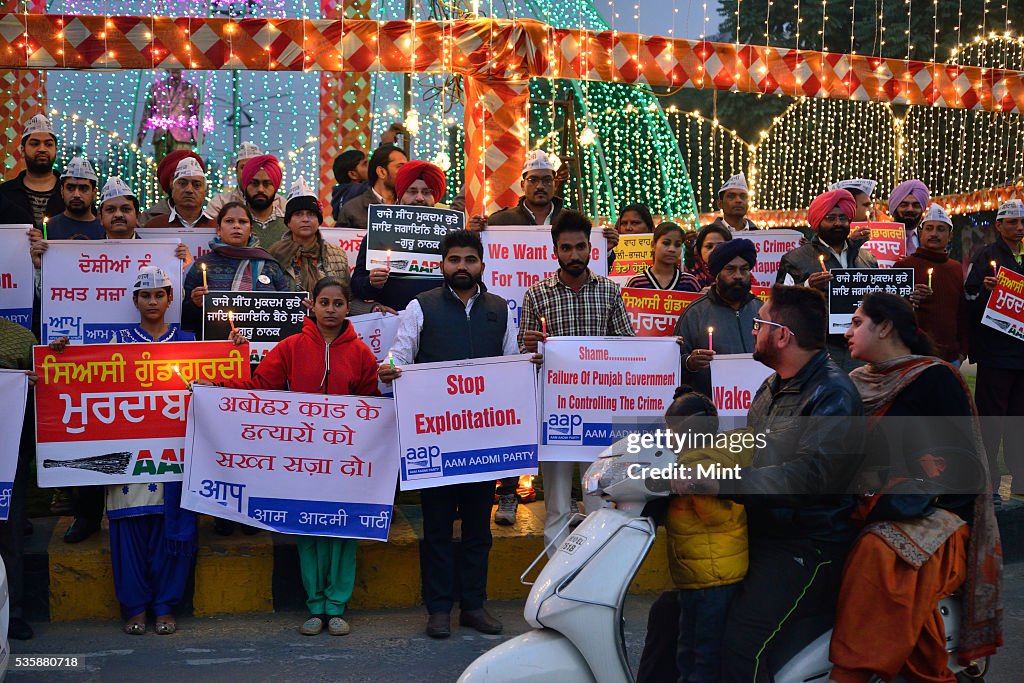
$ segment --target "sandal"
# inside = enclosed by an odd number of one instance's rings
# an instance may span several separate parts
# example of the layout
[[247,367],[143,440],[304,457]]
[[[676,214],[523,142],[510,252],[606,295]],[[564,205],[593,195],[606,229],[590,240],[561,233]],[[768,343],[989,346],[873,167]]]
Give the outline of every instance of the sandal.
[[144,635],[146,630],[145,613],[143,613],[130,618],[123,626],[123,632],[129,635]]
[[157,618],[155,628],[157,635],[169,635],[176,632],[176,623],[173,617],[169,615],[165,615],[165,616]]
[[307,635],[312,636],[320,634],[323,630],[325,620],[319,616],[313,616],[303,623],[299,630],[302,635]]

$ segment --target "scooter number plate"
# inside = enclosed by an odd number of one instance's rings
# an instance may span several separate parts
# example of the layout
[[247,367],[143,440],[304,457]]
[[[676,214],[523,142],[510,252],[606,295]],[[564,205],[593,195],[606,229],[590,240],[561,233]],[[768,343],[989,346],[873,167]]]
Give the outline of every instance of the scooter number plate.
[[560,551],[570,555],[572,554],[587,541],[587,537],[581,534],[572,534],[565,540],[560,548]]

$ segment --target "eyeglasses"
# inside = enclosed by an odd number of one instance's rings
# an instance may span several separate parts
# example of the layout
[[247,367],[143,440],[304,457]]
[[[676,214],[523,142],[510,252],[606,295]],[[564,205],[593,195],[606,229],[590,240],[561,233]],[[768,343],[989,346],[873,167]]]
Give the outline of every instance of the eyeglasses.
[[766,325],[778,327],[786,330],[793,334],[792,330],[785,325],[778,323],[757,318],[754,318],[752,328],[754,332],[759,331],[762,325]]
[[525,183],[533,185],[553,185],[555,181],[553,176],[535,177],[532,176],[525,178]]

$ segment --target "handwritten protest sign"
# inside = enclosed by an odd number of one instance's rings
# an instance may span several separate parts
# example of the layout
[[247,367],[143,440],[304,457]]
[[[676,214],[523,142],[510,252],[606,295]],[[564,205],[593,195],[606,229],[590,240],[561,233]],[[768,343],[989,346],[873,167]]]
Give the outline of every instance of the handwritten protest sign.
[[212,252],[209,243],[216,235],[216,228],[188,228],[169,227],[165,228],[137,228],[136,232],[142,239],[165,238],[177,238],[183,244],[187,246],[193,259],[197,259],[201,256]]
[[751,273],[758,284],[771,286],[775,282],[782,257],[788,252],[798,247],[803,234],[797,230],[787,229],[750,230],[734,234],[734,238],[748,239],[754,243],[757,253],[757,261]]
[[6,318],[31,330],[34,287],[34,270],[29,250],[27,231],[32,225],[0,225],[0,317]]
[[93,346],[68,346],[60,355],[43,346],[34,347],[35,372],[40,376],[35,393],[38,482],[43,487],[182,480],[186,410],[190,395],[184,383],[194,380],[222,381],[249,377],[248,350],[245,345],[237,347],[228,342],[166,342]]
[[710,366],[713,395],[712,398],[720,417],[741,416],[745,418],[749,410],[751,401],[765,379],[773,373],[772,369],[758,361],[753,360],[752,354],[724,354],[716,355]]
[[203,299],[203,339],[208,340],[228,340],[233,325],[249,339],[250,363],[258,364],[275,345],[285,338],[302,331],[307,309],[302,302],[310,296],[305,292],[245,292],[220,291],[206,294]]
[[440,241],[447,233],[465,227],[465,214],[459,211],[441,208],[395,205],[371,204],[368,209],[367,248],[367,270],[387,266],[393,275],[440,276]]
[[320,233],[324,240],[339,247],[345,252],[348,262],[350,273],[354,271],[356,266],[359,249],[366,232],[365,230],[353,228],[335,227],[320,227]]
[[551,337],[544,344],[541,440],[540,460],[591,461],[607,446],[633,431],[663,427],[663,416],[680,381],[679,347],[673,338],[599,337]]
[[652,246],[653,233],[620,235],[620,240],[614,251],[616,257],[609,272],[608,277],[623,287],[633,276],[643,274],[646,268],[652,265]]
[[851,224],[851,231],[865,227],[870,229],[869,239],[862,248],[873,254],[881,268],[892,268],[896,261],[907,255],[906,231],[903,223],[889,222],[856,222]]
[[537,473],[537,415],[536,368],[530,361],[530,354],[450,362],[440,362],[406,366],[401,377],[393,383],[397,409],[399,442],[402,457],[400,489],[411,490],[452,484],[493,480],[509,476]]
[[5,408],[0,413],[0,520],[6,520],[9,514],[12,491],[17,468],[28,392],[28,378],[26,372],[14,370],[0,370],[0,404]]
[[[132,289],[139,269],[150,265],[160,267],[169,275],[174,292],[181,292],[182,269],[180,260],[174,256],[177,240],[125,240],[86,241],[80,240],[51,241],[42,258],[42,344],[67,335],[73,344],[110,343],[118,330],[134,326],[139,321],[139,313],[132,302]],[[181,315],[181,297],[174,297],[166,314],[167,322],[179,322]]]
[[622,298],[637,336],[642,337],[659,337],[670,336],[680,316],[689,304],[703,295],[698,293],[632,288],[622,288]]
[[357,335],[373,352],[378,362],[383,362],[392,346],[400,324],[400,316],[392,314],[378,313],[370,313],[361,315],[348,317],[348,320],[353,326]]
[[[520,310],[525,292],[530,286],[555,273],[559,268],[550,233],[550,228],[546,226],[494,226],[481,233],[486,267],[484,278],[488,291],[506,299],[515,325],[519,324]],[[592,249],[588,266],[593,273],[607,276],[607,242],[600,230],[593,230],[590,239]]]
[[1019,340],[1024,340],[1024,276],[1000,266],[997,275],[997,288],[991,292],[981,320],[982,324],[991,327]]
[[881,291],[906,297],[912,293],[914,286],[914,269],[845,269],[837,268],[831,270],[832,279],[828,281],[829,327],[829,334],[843,334],[850,327],[853,315],[866,294]]
[[292,534],[387,540],[391,519],[398,465],[393,400],[380,398],[277,391],[257,392],[198,386],[189,413],[182,506],[187,509],[273,531]]

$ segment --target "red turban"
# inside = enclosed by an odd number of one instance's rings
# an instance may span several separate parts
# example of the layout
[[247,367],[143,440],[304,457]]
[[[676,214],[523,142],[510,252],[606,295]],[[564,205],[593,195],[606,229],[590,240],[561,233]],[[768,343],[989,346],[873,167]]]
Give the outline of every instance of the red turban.
[[201,157],[195,152],[188,150],[176,150],[167,154],[160,162],[157,167],[157,174],[159,183],[165,194],[170,195],[173,176],[178,165],[181,160],[187,157],[192,157],[196,159],[205,172],[206,168],[205,163]]
[[399,202],[411,184],[417,180],[423,180],[433,192],[435,202],[440,202],[446,192],[446,181],[444,172],[437,166],[428,162],[416,160],[405,163],[396,174],[395,187],[396,195]]
[[272,184],[276,189],[280,187],[282,181],[283,173],[279,160],[274,155],[263,155],[250,158],[243,167],[241,178],[242,188],[246,187],[258,172],[262,171],[266,171]]
[[838,206],[850,220],[855,216],[856,202],[853,196],[849,191],[842,189],[837,189],[821,194],[812,201],[807,213],[810,227],[816,230],[824,217]]

